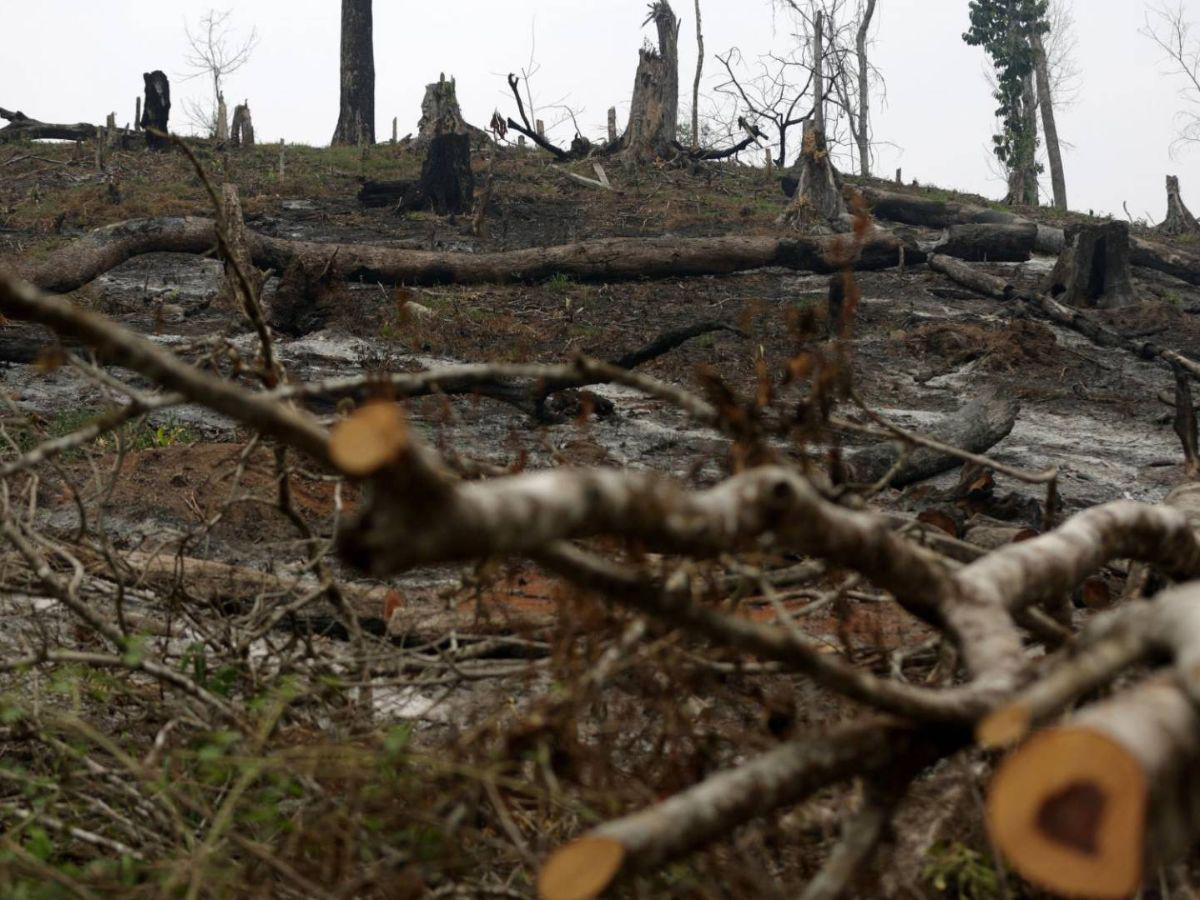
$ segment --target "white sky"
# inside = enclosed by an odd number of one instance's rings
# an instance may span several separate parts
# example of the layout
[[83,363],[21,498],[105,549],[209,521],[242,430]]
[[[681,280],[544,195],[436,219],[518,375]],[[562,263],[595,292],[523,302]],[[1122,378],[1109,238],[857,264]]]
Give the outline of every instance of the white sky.
[[[184,125],[180,99],[205,93],[204,81],[184,82],[184,21],[194,21],[210,6],[233,9],[234,22],[246,30],[256,25],[262,39],[251,61],[226,86],[229,102],[249,98],[259,139],[326,144],[338,117],[339,0],[66,0],[0,0],[0,104],[46,121],[100,121],[114,109],[121,124],[133,119],[134,97],[142,91],[142,72],[161,67],[172,79],[174,125]],[[566,97],[592,136],[603,136],[607,107],[615,105],[624,124],[646,9],[646,0],[455,0],[441,3],[374,0],[378,138],[390,135],[391,116],[399,115],[401,134],[414,130],[424,85],[443,71],[456,77],[466,118],[484,128],[494,109],[514,113],[503,75],[528,63],[533,30],[540,72],[534,82],[536,100],[547,104]],[[1121,215],[1124,200],[1134,215],[1160,219],[1165,207],[1163,176],[1178,173],[1193,210],[1200,207],[1200,148],[1170,157],[1179,84],[1165,76],[1159,50],[1138,34],[1144,11],[1142,0],[1074,0],[1081,88],[1074,106],[1059,113],[1071,207]],[[877,171],[892,174],[901,165],[906,179],[1000,196],[1004,190],[989,161],[994,102],[984,79],[984,53],[961,42],[967,23],[966,0],[879,0],[875,62],[887,79],[887,104],[876,101],[875,136],[881,142]],[[706,89],[719,80],[714,54],[738,45],[748,59],[789,39],[773,18],[768,0],[701,0],[707,49]],[[696,51],[692,0],[674,0],[681,30],[681,107],[688,107]],[[1200,26],[1200,0],[1182,0],[1190,18]]]

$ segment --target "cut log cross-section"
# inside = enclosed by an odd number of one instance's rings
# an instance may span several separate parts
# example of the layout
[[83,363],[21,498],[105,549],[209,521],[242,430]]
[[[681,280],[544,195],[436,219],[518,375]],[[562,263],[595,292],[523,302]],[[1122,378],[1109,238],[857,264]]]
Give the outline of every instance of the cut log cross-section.
[[1200,785],[1188,774],[1200,761],[1200,716],[1185,694],[1166,680],[1151,683],[1085,710],[1066,725],[1037,734],[1003,763],[990,789],[987,813],[989,830],[998,847],[1023,877],[1058,894],[1115,899],[1133,895],[1149,867],[1173,861],[1185,850],[1200,818]]
[[1166,185],[1168,208],[1166,219],[1155,229],[1160,233],[1172,236],[1192,234],[1200,234],[1200,224],[1187,207],[1182,200],[1179,176],[1166,176]]
[[1078,308],[1114,309],[1135,303],[1131,275],[1131,249],[1128,223],[1112,222],[1100,225],[1075,226],[1068,229],[1066,249],[1060,257],[1051,278],[1050,292],[1053,297],[1066,305]]

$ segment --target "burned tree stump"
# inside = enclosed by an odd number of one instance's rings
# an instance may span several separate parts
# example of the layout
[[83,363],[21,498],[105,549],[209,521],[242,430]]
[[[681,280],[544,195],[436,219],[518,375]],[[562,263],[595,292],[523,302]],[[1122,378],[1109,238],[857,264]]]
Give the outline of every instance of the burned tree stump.
[[830,159],[823,132],[810,121],[805,123],[803,145],[798,165],[797,185],[792,203],[780,218],[779,223],[793,227],[826,228],[848,213],[846,208],[838,178]]
[[247,101],[235,107],[231,126],[230,141],[233,147],[250,147],[255,145],[255,137],[250,110]]
[[1200,234],[1200,224],[1187,208],[1182,199],[1180,185],[1178,176],[1166,176],[1166,185],[1168,205],[1167,218],[1155,229],[1158,233],[1174,236],[1189,234]]
[[452,78],[448,82],[443,72],[438,81],[427,85],[421,107],[421,116],[418,123],[418,142],[427,143],[437,136],[445,134],[467,134],[469,127],[462,116],[456,93],[456,81]]
[[474,182],[470,157],[470,136],[466,134],[442,134],[434,136],[430,142],[423,165],[420,179],[399,206],[403,210],[431,210],[441,215],[466,213],[472,209],[474,196]]
[[678,67],[678,38],[680,23],[666,0],[658,0],[652,4],[646,23],[655,22],[658,34],[658,48],[645,47],[641,50],[632,97],[629,122],[621,141],[620,151],[636,161],[650,161],[660,158],[670,158],[675,154],[672,145],[677,133],[679,82]]
[[169,117],[171,105],[169,79],[160,69],[149,73],[143,73],[146,99],[143,108],[141,123],[142,130],[146,132],[147,147],[152,150],[164,150],[170,145],[166,136],[169,131]]
[[1067,244],[1051,276],[1050,294],[1062,303],[1079,308],[1113,309],[1135,303],[1130,271],[1131,249],[1128,222],[1111,222],[1100,225],[1073,226],[1067,230]]

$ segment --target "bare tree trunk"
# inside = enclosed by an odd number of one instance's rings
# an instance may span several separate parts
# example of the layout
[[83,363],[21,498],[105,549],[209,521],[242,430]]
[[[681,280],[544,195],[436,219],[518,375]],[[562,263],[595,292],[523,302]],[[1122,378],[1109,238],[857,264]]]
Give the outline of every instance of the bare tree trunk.
[[825,119],[824,112],[825,86],[823,60],[824,50],[824,11],[818,11],[815,18],[813,41],[813,83],[814,97],[813,124],[823,137],[825,133]]
[[249,110],[248,102],[235,106],[231,127],[230,142],[235,147],[250,147],[255,145],[255,138],[250,109]]
[[223,94],[219,94],[218,98],[216,118],[215,137],[216,141],[220,144],[225,143],[228,139],[229,135],[228,116],[226,103]]
[[698,54],[696,70],[693,88],[692,109],[692,150],[698,150],[700,146],[698,106],[699,93],[702,76],[705,50],[703,37],[700,0],[695,0],[696,26],[696,32],[698,48]]
[[1036,105],[1037,99],[1033,73],[1028,73],[1025,78],[1024,99],[1025,132],[1031,137],[1025,158],[1021,161],[1024,171],[1022,182],[1024,190],[1022,201],[1027,206],[1037,206],[1039,202],[1036,155],[1037,113]]
[[1047,56],[1041,36],[1035,31],[1031,37],[1031,44],[1034,52],[1038,102],[1040,106],[1043,130],[1051,176],[1055,209],[1068,210],[1065,176],[1057,128]]
[[835,171],[830,160],[824,134],[816,126],[812,119],[805,123],[802,151],[798,161],[798,182],[792,203],[780,218],[779,223],[798,228],[808,228],[823,231],[846,214],[846,207]]
[[341,94],[339,120],[332,140],[332,144],[355,146],[363,142],[373,144],[375,139],[375,71],[373,55],[373,33],[372,0],[342,0],[341,49]]
[[629,123],[622,141],[622,151],[636,160],[651,160],[673,156],[672,144],[677,134],[679,81],[678,68],[678,41],[679,21],[666,0],[658,0],[652,6],[649,21],[655,21],[658,33],[658,50],[645,48],[641,50],[632,98]]
[[867,39],[877,0],[868,0],[858,30],[856,43],[858,62],[858,84],[859,102],[858,127],[856,137],[859,150],[860,166],[860,173],[864,178],[870,176],[870,108],[869,67],[867,53]]

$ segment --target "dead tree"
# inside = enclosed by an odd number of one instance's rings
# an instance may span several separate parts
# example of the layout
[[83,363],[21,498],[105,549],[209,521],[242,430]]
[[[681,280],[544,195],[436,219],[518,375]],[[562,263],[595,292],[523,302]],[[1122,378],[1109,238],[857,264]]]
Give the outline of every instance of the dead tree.
[[250,109],[247,101],[235,107],[231,126],[230,141],[233,147],[252,147],[255,143],[255,138]]
[[678,40],[680,23],[667,0],[656,0],[650,7],[650,13],[644,24],[652,22],[656,25],[658,40],[657,48],[645,47],[641,50],[632,96],[629,122],[620,143],[620,152],[637,162],[673,157],[672,143],[676,140],[678,120],[679,73]]
[[375,70],[373,50],[373,25],[372,0],[342,0],[340,83],[340,105],[339,118],[331,144],[357,146],[363,143],[373,144],[375,140]]
[[691,124],[692,137],[691,148],[693,152],[700,150],[699,101],[700,86],[702,78],[705,52],[702,24],[702,18],[700,0],[695,0],[696,34],[698,50],[696,71],[694,77],[692,97]]
[[1100,225],[1080,225],[1067,228],[1067,245],[1052,274],[1049,289],[1052,297],[1071,307],[1110,309],[1135,304],[1130,270],[1131,258],[1129,227],[1127,222],[1111,222]]
[[1180,184],[1178,176],[1166,176],[1166,182],[1167,200],[1168,206],[1166,219],[1155,229],[1159,233],[1174,236],[1200,233],[1200,224],[1187,207],[1182,199]]
[[145,100],[143,107],[141,126],[146,135],[147,147],[152,150],[165,150],[171,145],[168,138],[171,101],[169,79],[160,69],[156,71],[144,74]]
[[798,164],[797,188],[791,204],[781,217],[779,222],[796,227],[808,227],[825,228],[841,219],[847,211],[838,177],[830,159],[824,134],[810,121],[805,123],[803,144]]

